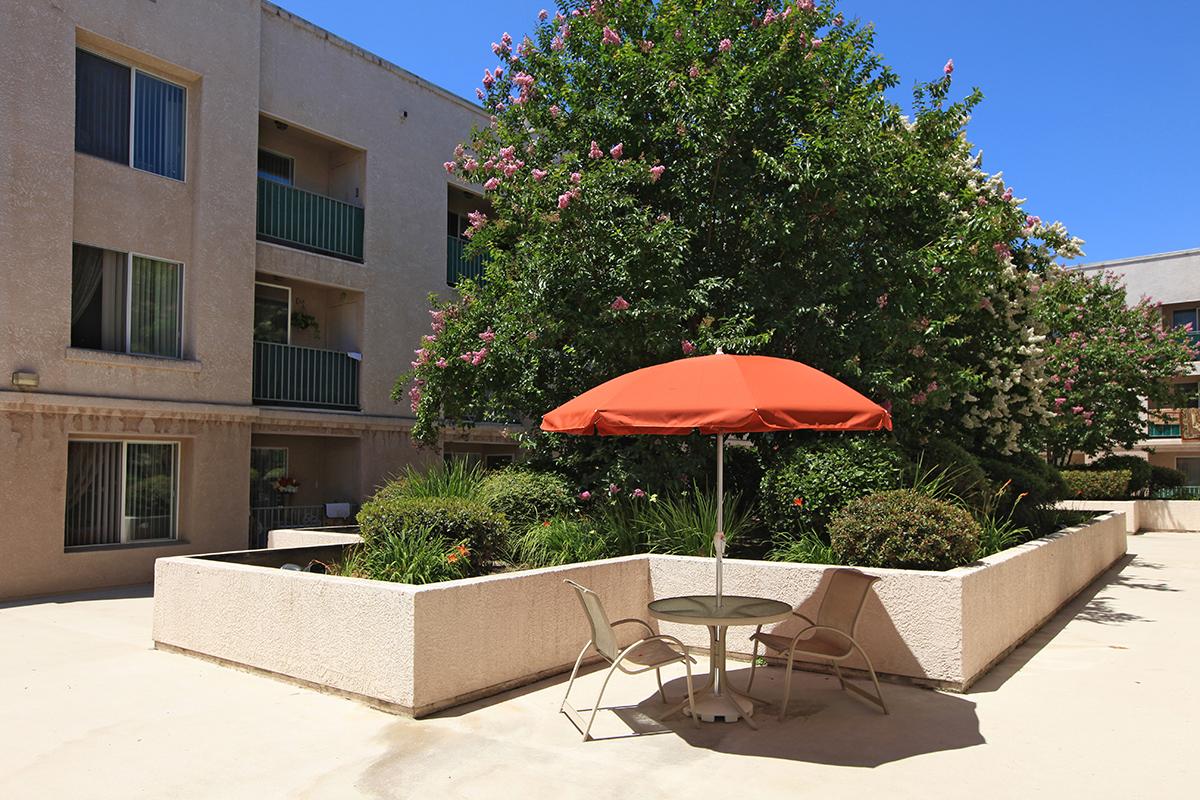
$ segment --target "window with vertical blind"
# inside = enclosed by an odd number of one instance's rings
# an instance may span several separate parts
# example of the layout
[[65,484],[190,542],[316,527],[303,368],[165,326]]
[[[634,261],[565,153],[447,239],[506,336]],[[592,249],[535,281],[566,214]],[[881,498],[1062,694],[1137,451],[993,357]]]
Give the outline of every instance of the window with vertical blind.
[[77,151],[183,181],[186,146],[186,88],[83,49],[76,49],[76,122],[75,139]]
[[71,313],[71,343],[73,347],[169,358],[182,358],[182,335],[183,267],[178,263],[74,243],[73,247]]
[[177,539],[179,445],[172,442],[114,441],[69,441],[68,448],[64,546],[68,548]]

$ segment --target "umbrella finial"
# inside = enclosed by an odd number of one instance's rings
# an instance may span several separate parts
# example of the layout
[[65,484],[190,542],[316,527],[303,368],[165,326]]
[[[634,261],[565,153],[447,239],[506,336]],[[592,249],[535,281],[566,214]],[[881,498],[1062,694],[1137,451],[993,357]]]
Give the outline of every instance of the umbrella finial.
[[716,352],[716,354],[724,354],[723,347],[719,346],[718,345]]

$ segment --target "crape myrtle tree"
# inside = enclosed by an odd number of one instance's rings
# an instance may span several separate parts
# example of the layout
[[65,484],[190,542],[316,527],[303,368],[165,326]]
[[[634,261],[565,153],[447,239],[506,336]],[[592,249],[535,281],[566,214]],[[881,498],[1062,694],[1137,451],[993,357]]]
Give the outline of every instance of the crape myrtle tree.
[[[891,408],[901,435],[949,435],[976,450],[1011,453],[1045,422],[1041,337],[1032,313],[1033,294],[1056,256],[1073,257],[1080,245],[1059,224],[1045,225],[1027,216],[999,175],[986,175],[963,132],[979,91],[952,102],[950,60],[936,80],[916,86],[909,115],[884,95],[899,80],[874,51],[872,26],[846,17],[831,3],[725,0],[612,0],[590,4],[560,3],[556,13],[541,12],[531,36],[517,43],[506,33],[492,48],[498,62],[484,71],[480,99],[494,116],[444,164],[448,172],[483,187],[491,210],[472,215],[470,250],[488,259],[484,279],[460,282],[455,299],[433,302],[431,330],[393,394],[413,404],[416,439],[433,442],[443,424],[532,420],[577,394],[625,371],[677,358],[723,351],[795,358],[830,373]],[[690,437],[557,438],[526,429],[523,444],[589,481],[659,485],[711,468],[710,443]]]
[[1199,356],[1188,339],[1189,328],[1164,328],[1161,306],[1145,297],[1130,305],[1122,282],[1110,273],[1089,273],[1059,270],[1047,274],[1036,309],[1048,333],[1044,346],[1047,374],[1044,392],[1053,415],[1044,431],[1044,446],[1052,462],[1064,466],[1077,454],[1092,456],[1120,447],[1128,448],[1145,436],[1150,405],[1182,405],[1169,379],[1189,373],[1190,363]]

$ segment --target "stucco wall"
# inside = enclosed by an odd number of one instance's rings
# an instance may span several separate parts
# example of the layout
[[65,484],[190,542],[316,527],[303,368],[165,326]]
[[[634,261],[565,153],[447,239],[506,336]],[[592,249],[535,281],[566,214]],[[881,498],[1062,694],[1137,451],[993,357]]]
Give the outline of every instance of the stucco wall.
[[[568,669],[590,633],[573,592],[561,582],[568,576],[600,594],[610,618],[648,617],[646,605],[654,597],[712,592],[713,564],[708,559],[645,555],[414,587],[327,576],[290,573],[205,559],[179,558],[160,560],[155,576],[155,642],[382,700],[398,711],[422,715]],[[1105,515],[1090,525],[1064,531],[963,568],[942,572],[863,570],[882,577],[865,610],[858,636],[880,672],[963,690],[1000,656],[1020,642],[1126,551],[1121,515]],[[727,592],[785,599],[810,616],[816,613],[830,566],[727,561]],[[709,646],[703,627],[663,623],[658,627],[695,647]],[[734,655],[750,653],[750,627],[731,628],[727,647]],[[324,532],[282,532],[290,543],[309,545],[330,541]],[[380,647],[401,648],[403,658],[390,658]],[[770,628],[786,632],[796,628],[790,620]],[[206,614],[193,613],[202,597]],[[638,627],[630,625],[624,636],[637,636]],[[352,622],[343,616],[358,607]]]
[[1200,500],[1154,500],[1144,499],[1127,501],[1085,500],[1071,500],[1059,502],[1058,507],[1070,510],[1112,510],[1126,514],[1126,530],[1130,533],[1143,531],[1200,532]]
[[[0,426],[0,452],[5,454],[0,475],[0,497],[4,509],[0,529],[0,599],[145,582],[152,578],[154,561],[157,557],[242,548],[246,545],[250,425],[217,419],[171,420],[133,415],[101,416],[81,410],[76,413],[6,413]],[[87,550],[64,550],[68,440],[85,438],[170,440],[180,442],[179,539],[177,543],[111,546]]]
[[962,657],[963,682],[969,685],[997,660],[1030,635],[1063,605],[1126,553],[1125,522],[1122,513],[1105,514],[1084,525],[1060,531],[984,559],[979,565],[953,571],[961,573],[963,626]]
[[1189,250],[1085,265],[1084,270],[1102,270],[1117,275],[1124,280],[1129,297],[1134,300],[1145,294],[1160,303],[1168,304],[1200,300],[1200,290],[1195,281],[1195,276],[1200,273],[1200,250]]

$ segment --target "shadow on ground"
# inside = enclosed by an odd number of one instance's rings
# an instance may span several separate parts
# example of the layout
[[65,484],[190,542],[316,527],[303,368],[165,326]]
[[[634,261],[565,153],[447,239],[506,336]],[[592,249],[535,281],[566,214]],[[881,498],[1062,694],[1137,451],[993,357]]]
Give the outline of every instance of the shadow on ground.
[[125,586],[84,591],[75,593],[36,596],[8,601],[0,602],[0,609],[37,605],[64,604],[87,601],[142,598],[148,598],[153,596],[153,584],[145,583]]

